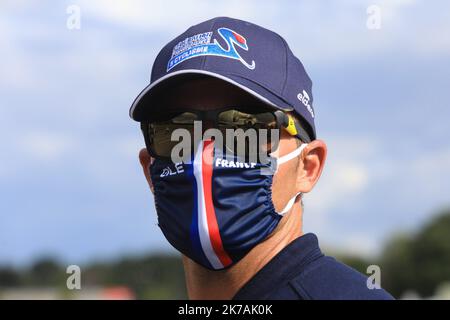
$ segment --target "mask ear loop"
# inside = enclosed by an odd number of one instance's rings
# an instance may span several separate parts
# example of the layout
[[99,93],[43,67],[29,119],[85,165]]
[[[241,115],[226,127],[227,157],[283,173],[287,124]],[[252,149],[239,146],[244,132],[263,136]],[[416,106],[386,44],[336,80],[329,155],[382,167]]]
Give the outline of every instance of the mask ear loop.
[[278,169],[279,165],[280,165],[293,159],[300,155],[304,148],[308,145],[307,143],[303,143],[303,144],[293,151],[285,155],[278,158],[274,157],[279,151],[280,150],[277,150],[274,152],[270,154],[275,160],[276,164],[275,165],[275,173]]
[[280,212],[278,214],[282,216],[286,214],[293,206],[296,200],[299,195],[302,195],[302,192],[299,192],[293,196],[286,205],[284,209]]
[[[293,151],[279,158],[277,158],[276,165],[277,163],[276,170],[278,170],[279,165],[289,161],[295,158],[300,155],[304,148],[308,145],[307,143],[303,143],[302,145]],[[302,192],[298,192],[291,198],[281,212],[277,213],[283,216],[285,214],[291,209],[299,195],[302,195]]]
[[293,151],[281,157],[277,158],[277,165],[279,165],[289,161],[295,158],[300,155],[304,148],[308,145],[307,143],[303,143],[303,144]]

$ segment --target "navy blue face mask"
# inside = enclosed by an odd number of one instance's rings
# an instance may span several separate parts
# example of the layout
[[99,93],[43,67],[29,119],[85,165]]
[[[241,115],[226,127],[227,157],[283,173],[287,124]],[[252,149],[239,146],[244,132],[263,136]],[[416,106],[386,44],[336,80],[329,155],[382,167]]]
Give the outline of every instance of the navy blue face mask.
[[306,145],[305,143],[289,154],[277,159],[271,157],[271,161],[277,164],[246,163],[235,158],[231,160],[227,157],[222,157],[216,152],[212,141],[202,141],[191,163],[174,164],[171,160],[155,159],[150,168],[159,226],[167,239],[177,250],[204,267],[213,270],[219,270],[230,267],[241,259],[254,247],[263,241],[275,229],[283,215],[292,207],[298,194],[291,199],[279,214],[274,207],[271,193],[273,174],[264,174],[264,170],[269,170],[298,156]]

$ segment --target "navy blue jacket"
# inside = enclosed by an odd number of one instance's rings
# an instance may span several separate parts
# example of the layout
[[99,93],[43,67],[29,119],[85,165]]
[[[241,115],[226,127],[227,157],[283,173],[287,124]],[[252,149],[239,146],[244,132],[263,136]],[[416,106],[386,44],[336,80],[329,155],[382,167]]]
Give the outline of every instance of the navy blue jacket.
[[367,277],[330,257],[324,255],[319,248],[317,236],[309,232],[293,241],[280,252],[237,292],[233,299],[239,300],[262,299],[280,299],[299,300],[320,299],[324,300],[353,299],[392,299],[394,298],[383,289],[368,289],[367,284]]

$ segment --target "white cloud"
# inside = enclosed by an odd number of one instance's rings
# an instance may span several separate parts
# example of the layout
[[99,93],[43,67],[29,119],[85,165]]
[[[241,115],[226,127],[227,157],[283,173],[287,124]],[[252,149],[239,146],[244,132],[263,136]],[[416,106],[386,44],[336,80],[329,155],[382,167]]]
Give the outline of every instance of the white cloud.
[[[151,2],[142,0],[122,1],[117,0],[115,1],[102,0],[98,1],[80,1],[80,6],[82,11],[96,18],[110,22],[117,23],[127,27],[149,31],[162,31],[168,33],[176,32],[181,33],[191,25],[196,24],[204,20],[209,19],[215,16],[235,16],[233,17],[264,15],[271,14],[271,12],[265,13],[260,7],[267,8],[267,4],[263,4],[255,1],[239,1],[235,0],[227,1],[207,1],[197,0],[173,2],[169,2],[160,0]],[[271,7],[280,5],[272,2]]]
[[[383,244],[380,240],[395,229],[413,228],[437,209],[449,205],[448,192],[450,188],[450,150],[448,146],[405,154],[391,152],[392,144],[383,143],[371,137],[340,137],[328,138],[329,154],[323,175],[315,189],[305,196],[306,209],[304,219],[305,230],[316,232],[329,244],[349,250],[356,254],[376,254]],[[384,202],[383,210],[393,205],[391,223],[380,223],[377,231],[373,231],[373,226],[364,226],[364,220],[374,222],[375,216],[365,216],[363,212],[351,209],[359,205],[366,206],[369,211],[378,205],[371,204],[371,200]],[[343,221],[348,225],[352,224],[351,229],[357,232],[349,232],[347,227],[342,225]],[[348,209],[358,215],[346,213]],[[383,212],[382,217],[386,219],[387,213]],[[378,200],[373,199],[373,190]],[[342,234],[339,230],[346,230]],[[338,210],[339,216],[335,215]]]
[[[0,14],[0,37],[2,41],[2,58],[0,62],[0,85],[9,88],[33,90],[38,84],[40,88],[53,85],[55,81],[50,77],[43,77],[42,69],[54,70],[56,65],[63,66],[67,76],[81,75],[80,70],[98,70],[91,73],[91,80],[96,82],[121,76],[135,66],[137,61],[150,65],[149,52],[156,55],[157,49],[192,25],[215,16],[230,16],[252,21],[278,32],[285,37],[293,50],[305,63],[307,67],[316,64],[331,64],[341,60],[350,60],[357,58],[372,57],[387,51],[404,50],[426,56],[450,53],[450,38],[443,36],[430,37],[431,34],[438,34],[450,29],[450,20],[439,19],[426,24],[414,25],[415,14],[421,14],[422,3],[407,0],[383,1],[378,3],[382,9],[383,23],[382,29],[378,31],[369,31],[364,27],[367,16],[365,9],[371,2],[350,1],[328,7],[318,2],[289,2],[281,3],[277,1],[226,1],[217,2],[196,0],[188,2],[145,1],[141,0],[127,1],[99,1],[79,1],[82,12],[82,31],[69,33],[62,22],[59,28],[55,28],[54,21],[37,25],[35,19],[14,21],[5,11],[17,12],[25,7],[25,2],[20,2],[17,6],[12,2],[7,2],[4,12]],[[83,25],[89,25],[95,19],[122,26],[123,31],[160,33],[164,41],[149,38],[148,49],[146,53],[131,47],[124,47],[115,42],[114,37],[107,29],[90,28],[85,30]],[[28,39],[40,37],[43,43],[67,43],[71,41],[71,35],[74,40],[73,45],[67,50],[59,51],[52,55],[35,53],[31,55],[24,47]],[[66,14],[63,10],[61,14],[62,21]],[[92,47],[96,48],[93,56]]]
[[362,163],[353,162],[349,159],[342,159],[338,162],[331,163],[327,165],[327,172],[321,177],[320,186],[309,195],[307,196],[313,210],[325,211],[339,205],[342,201],[351,202],[353,198],[358,198],[364,191],[369,182],[369,169]]
[[[345,248],[345,252],[341,252],[346,255],[351,255],[367,257],[375,257],[379,252],[381,248],[380,243],[372,234],[357,232],[352,233],[348,233],[342,236],[341,242],[339,245],[341,251]],[[340,249],[333,249],[336,250]]]
[[31,64],[26,52],[22,48],[17,45],[17,39],[14,38],[13,30],[15,26],[10,24],[8,20],[2,19],[4,15],[0,15],[0,37],[2,49],[2,56],[0,60],[0,70],[3,70],[0,74],[0,86],[4,88],[14,88],[19,86],[25,88],[31,87],[34,82],[34,76],[32,72]]
[[68,154],[72,150],[75,148],[76,140],[63,133],[58,132],[42,131],[36,131],[34,132],[28,132],[20,139],[18,144],[21,152],[28,156],[28,160],[44,162],[55,161],[60,159]]
[[308,204],[315,213],[320,212],[326,212],[332,208],[338,206],[344,199],[347,203],[358,198],[364,193],[367,186],[371,183],[372,175],[372,171],[367,160],[380,152],[378,140],[370,137],[349,137],[343,136],[339,137],[335,136],[333,138],[327,139],[328,155],[322,175],[316,187],[310,194],[306,195],[308,200]]
[[431,176],[437,175],[441,178],[447,174],[450,174],[450,150],[448,147],[444,147],[444,148],[436,150],[432,152],[424,152],[411,162],[410,167],[411,171],[416,173],[420,176],[424,178]]
[[[426,26],[426,30],[415,30],[411,17],[404,10],[412,8],[418,13],[422,10],[415,0],[380,1],[376,4],[381,8],[382,28],[377,31],[369,31],[366,27],[367,14],[366,9],[373,1],[351,1],[325,5],[321,2],[311,1],[304,2],[288,1],[207,1],[198,0],[173,2],[136,0],[132,1],[101,1],[83,1],[79,4],[86,15],[85,19],[92,17],[138,31],[157,32],[167,35],[166,43],[192,25],[217,16],[228,16],[250,21],[276,31],[286,38],[294,53],[309,63],[332,63],[338,60],[348,60],[375,55],[398,48],[399,39],[403,47],[408,46],[415,52],[422,54],[433,54],[450,48],[444,36],[439,40],[426,36],[433,27],[441,31],[450,28],[450,23],[444,22],[437,27],[431,24]],[[416,36],[405,37],[405,30],[411,30],[422,35],[419,40]]]
[[406,8],[409,7],[416,5],[418,1],[414,0],[383,0],[375,3],[373,4],[379,5],[382,9],[383,20],[384,19],[389,20],[393,20],[401,16],[401,10]]
[[[344,220],[349,218],[349,215],[337,217],[334,215],[337,208],[350,207],[359,200],[364,197],[367,189],[373,181],[373,177],[370,166],[367,160],[380,151],[381,144],[376,139],[369,137],[354,137],[342,136],[338,137],[334,134],[333,138],[326,139],[328,150],[328,157],[325,164],[325,168],[318,183],[310,193],[305,195],[305,203],[304,228],[306,232],[310,231],[316,233],[328,243],[336,243],[336,246],[346,246],[345,241],[350,241],[347,234],[340,234],[336,230],[335,223],[340,219]],[[339,235],[334,241],[330,241],[337,235]]]
[[[390,152],[391,145],[383,144],[372,137],[341,137],[327,140],[329,154],[324,171],[315,189],[305,196],[308,203],[308,210],[314,211],[314,215],[326,214],[334,208],[341,206],[344,201],[347,205],[367,196],[366,192],[375,185],[387,185],[386,190],[392,190],[395,194],[389,194],[390,197],[395,196],[407,199],[412,199],[420,194],[422,198],[438,205],[448,205],[448,197],[441,191],[450,189],[450,150],[447,145],[442,148],[423,152],[424,153],[403,155]],[[322,223],[327,219],[319,218]]]
[[422,199],[436,199],[443,205],[450,205],[450,200],[448,196],[448,193],[443,190],[450,190],[450,147],[445,147],[440,149],[432,151],[424,152],[405,165],[404,176],[408,179],[404,190],[407,192],[414,193]]
[[122,137],[119,139],[114,143],[115,147],[115,151],[119,154],[123,155],[125,157],[130,159],[137,160],[137,156],[139,152],[145,145],[143,139],[139,134],[131,136],[126,137]]

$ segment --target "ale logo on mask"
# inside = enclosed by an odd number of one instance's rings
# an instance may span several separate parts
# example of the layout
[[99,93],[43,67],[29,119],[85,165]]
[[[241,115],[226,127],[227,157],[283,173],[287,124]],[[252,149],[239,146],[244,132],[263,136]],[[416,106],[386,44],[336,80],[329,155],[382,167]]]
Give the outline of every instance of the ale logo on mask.
[[161,178],[165,178],[164,177],[176,175],[180,173],[183,173],[184,171],[183,167],[181,163],[176,163],[174,169],[173,169],[169,166],[163,169],[162,173],[160,175]]

